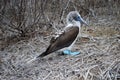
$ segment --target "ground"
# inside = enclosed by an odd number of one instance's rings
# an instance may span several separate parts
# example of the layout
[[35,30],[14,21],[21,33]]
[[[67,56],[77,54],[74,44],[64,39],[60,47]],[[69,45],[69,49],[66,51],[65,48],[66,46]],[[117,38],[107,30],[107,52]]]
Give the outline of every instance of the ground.
[[[45,50],[49,44],[49,43],[51,36],[47,35],[42,35],[36,34],[35,37],[31,37],[31,38],[26,40],[22,40],[14,44],[7,47],[2,51],[0,51],[0,79],[3,80],[120,80],[120,26],[119,21],[113,19],[115,19],[116,18],[107,19],[101,18],[103,19],[99,19],[99,21],[95,22],[96,21],[90,22],[90,27],[85,27],[83,26],[81,31],[81,35],[75,44],[73,48],[73,50],[81,51],[80,52],[80,54],[75,56],[65,55],[59,55],[59,52],[55,52],[47,56],[42,59],[38,59],[34,60],[33,59],[40,54],[45,51]],[[44,32],[49,34],[49,30]]]

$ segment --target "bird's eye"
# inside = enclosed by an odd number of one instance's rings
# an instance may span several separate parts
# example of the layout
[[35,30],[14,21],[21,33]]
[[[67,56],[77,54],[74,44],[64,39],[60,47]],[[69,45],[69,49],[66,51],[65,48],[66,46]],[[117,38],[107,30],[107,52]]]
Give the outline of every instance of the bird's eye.
[[77,16],[73,18],[77,21],[80,21],[80,17],[78,16]]

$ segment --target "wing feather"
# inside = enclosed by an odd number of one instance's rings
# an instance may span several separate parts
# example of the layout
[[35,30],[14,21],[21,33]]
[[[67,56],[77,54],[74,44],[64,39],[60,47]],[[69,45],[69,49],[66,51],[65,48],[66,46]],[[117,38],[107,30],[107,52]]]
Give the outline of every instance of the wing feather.
[[[53,38],[51,39],[49,47],[47,48],[45,52],[38,56],[43,56],[41,57],[48,55],[48,54],[61,49],[67,47],[69,47],[73,42],[76,38],[79,33],[79,28],[77,27],[70,27],[66,29],[63,33],[59,35],[60,36],[55,39]],[[52,41],[52,39],[53,39],[53,40]]]

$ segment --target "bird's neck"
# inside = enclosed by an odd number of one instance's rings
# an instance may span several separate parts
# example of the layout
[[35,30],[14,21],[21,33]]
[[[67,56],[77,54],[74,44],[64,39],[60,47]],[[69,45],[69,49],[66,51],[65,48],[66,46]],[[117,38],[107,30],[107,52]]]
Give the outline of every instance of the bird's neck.
[[70,27],[75,26],[80,28],[81,25],[80,22],[76,22],[74,23],[69,23],[68,22],[67,27]]
[[80,22],[76,21],[77,22],[73,23],[74,26],[78,26],[80,28],[81,25]]

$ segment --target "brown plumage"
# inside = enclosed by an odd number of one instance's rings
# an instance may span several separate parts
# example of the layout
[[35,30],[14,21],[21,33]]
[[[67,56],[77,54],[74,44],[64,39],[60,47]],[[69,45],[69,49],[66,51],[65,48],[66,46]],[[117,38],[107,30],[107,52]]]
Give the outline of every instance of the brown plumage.
[[39,55],[38,57],[43,57],[51,53],[64,48],[70,49],[70,48],[74,43],[75,40],[76,42],[77,36],[78,36],[81,25],[82,23],[83,25],[83,23],[87,25],[87,23],[81,18],[80,14],[76,11],[71,11],[67,16],[66,20],[67,22],[67,26],[65,27],[65,31],[57,37],[55,38],[53,37],[50,42],[50,44],[46,50],[46,51]]
[[39,57],[43,57],[53,52],[61,49],[67,47],[69,47],[73,42],[76,38],[79,32],[79,27],[75,26],[73,27],[71,27],[67,29],[60,35],[58,35],[60,36],[55,39],[53,38],[51,39],[49,47],[46,49],[47,50],[38,56]]

